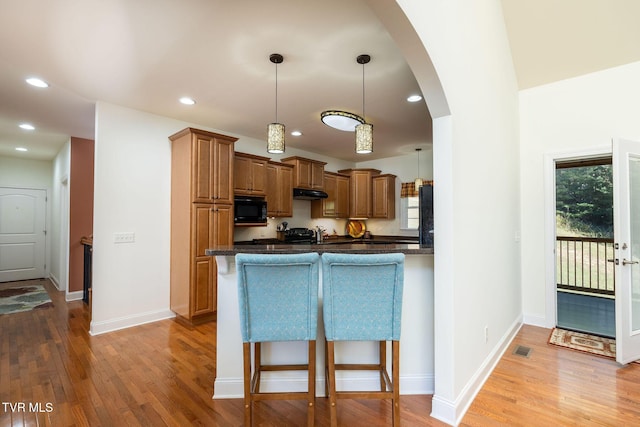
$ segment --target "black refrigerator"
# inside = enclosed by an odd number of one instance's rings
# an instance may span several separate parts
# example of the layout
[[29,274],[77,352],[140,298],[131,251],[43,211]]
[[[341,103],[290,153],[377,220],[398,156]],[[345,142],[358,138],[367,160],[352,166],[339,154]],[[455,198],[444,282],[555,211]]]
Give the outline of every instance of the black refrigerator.
[[433,247],[434,242],[433,221],[433,186],[429,185],[425,185],[420,187],[419,188],[419,243],[425,247]]

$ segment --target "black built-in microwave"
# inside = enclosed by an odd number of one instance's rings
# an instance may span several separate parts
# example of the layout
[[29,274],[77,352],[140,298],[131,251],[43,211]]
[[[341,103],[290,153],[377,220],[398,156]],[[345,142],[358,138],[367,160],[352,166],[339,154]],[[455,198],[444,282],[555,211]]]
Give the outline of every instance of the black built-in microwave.
[[267,203],[264,198],[256,197],[236,197],[234,200],[234,221],[236,224],[249,223],[267,223]]

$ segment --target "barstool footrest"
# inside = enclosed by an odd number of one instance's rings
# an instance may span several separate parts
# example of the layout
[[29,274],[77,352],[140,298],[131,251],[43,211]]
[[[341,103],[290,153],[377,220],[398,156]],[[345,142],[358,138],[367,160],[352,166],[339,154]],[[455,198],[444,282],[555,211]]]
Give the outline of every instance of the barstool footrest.
[[394,391],[337,391],[335,395],[337,399],[394,399]]

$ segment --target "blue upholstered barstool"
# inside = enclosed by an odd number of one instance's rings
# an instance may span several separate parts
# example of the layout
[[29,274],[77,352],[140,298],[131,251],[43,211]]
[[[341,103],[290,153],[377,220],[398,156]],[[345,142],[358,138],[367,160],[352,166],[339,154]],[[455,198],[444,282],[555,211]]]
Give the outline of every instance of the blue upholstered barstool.
[[[347,254],[325,253],[322,257],[323,287],[323,312],[326,341],[326,361],[327,391],[330,401],[331,427],[337,427],[337,400],[347,398],[375,398],[392,400],[393,426],[399,426],[399,360],[404,267],[404,254]],[[335,364],[334,343],[335,341],[379,341],[379,364]],[[336,391],[336,370],[374,370],[380,373],[380,391]],[[392,341],[392,378],[388,378],[386,341]]]
[[[316,344],[318,304],[319,256],[316,252],[303,254],[237,254],[236,258],[241,331],[243,343],[245,426],[251,427],[253,401],[283,399],[306,399],[308,403],[308,426],[314,426],[316,355]],[[288,365],[263,365],[261,359],[261,342],[308,341],[308,359],[306,364]],[[290,371],[293,370],[308,370],[308,392],[260,392],[260,377],[262,371]],[[254,346],[254,361],[253,376],[251,370],[251,346],[252,342]]]

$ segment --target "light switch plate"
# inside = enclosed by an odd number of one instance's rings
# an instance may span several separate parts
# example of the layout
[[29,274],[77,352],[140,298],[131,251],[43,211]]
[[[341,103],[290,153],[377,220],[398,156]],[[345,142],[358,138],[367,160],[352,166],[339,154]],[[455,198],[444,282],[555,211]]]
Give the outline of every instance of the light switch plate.
[[134,243],[135,241],[135,233],[133,232],[117,232],[119,233],[114,233],[114,243]]

